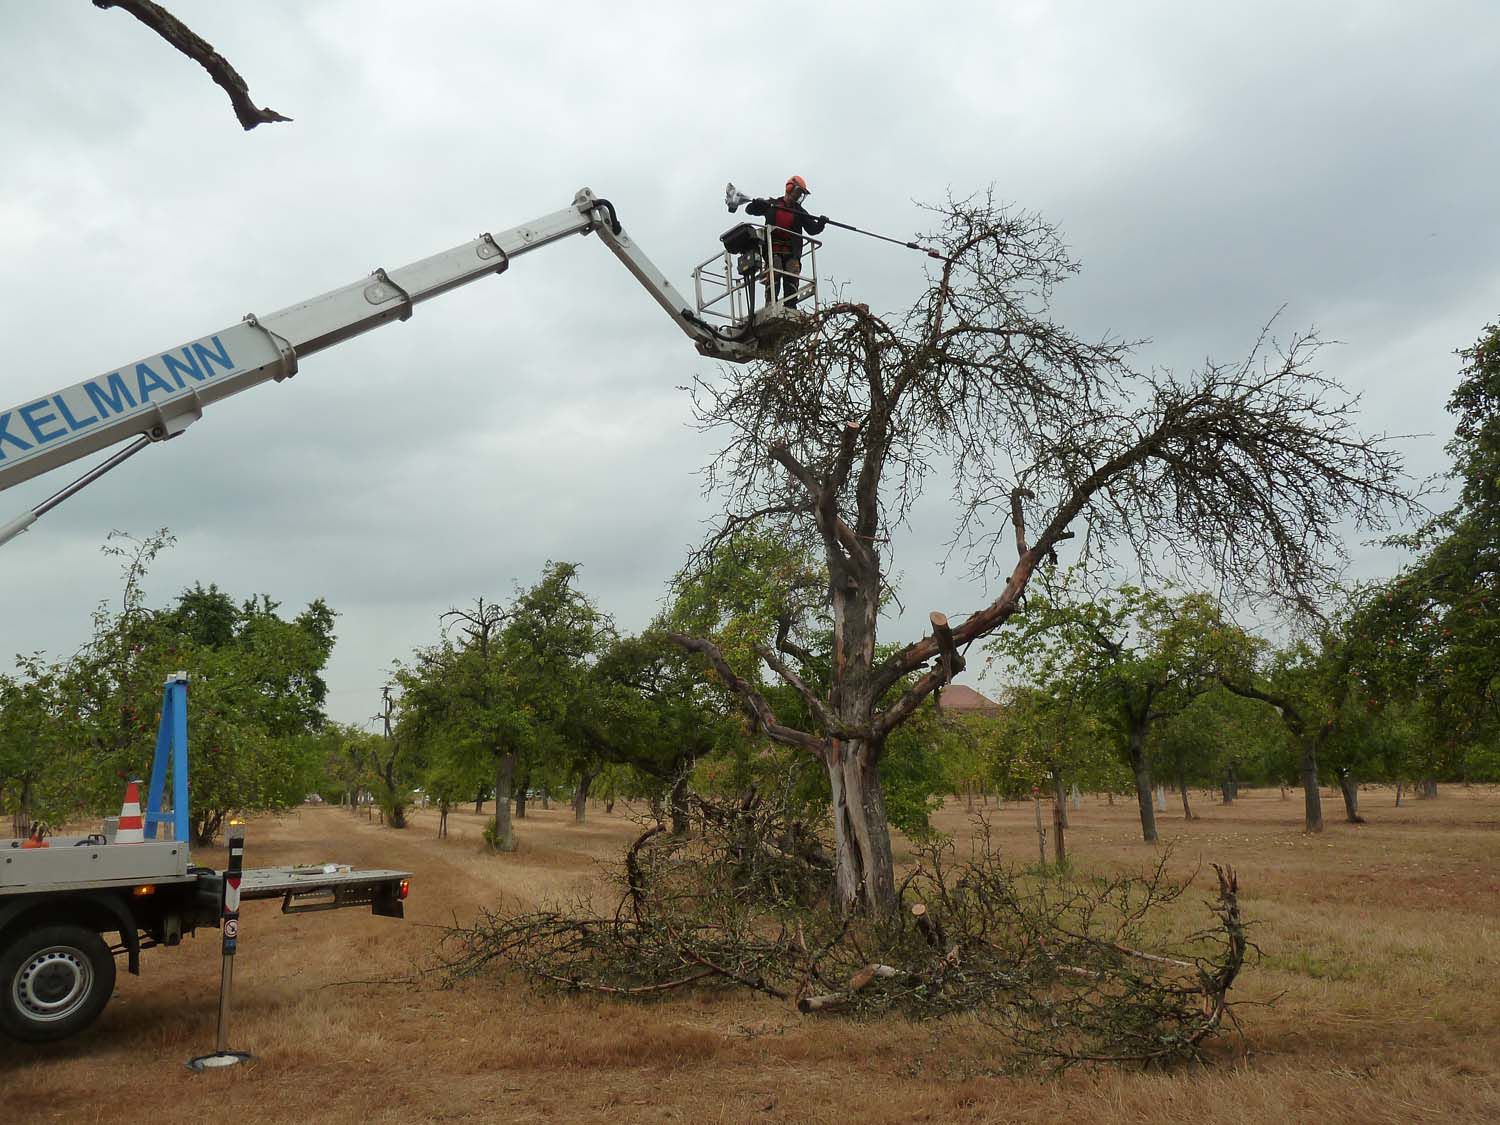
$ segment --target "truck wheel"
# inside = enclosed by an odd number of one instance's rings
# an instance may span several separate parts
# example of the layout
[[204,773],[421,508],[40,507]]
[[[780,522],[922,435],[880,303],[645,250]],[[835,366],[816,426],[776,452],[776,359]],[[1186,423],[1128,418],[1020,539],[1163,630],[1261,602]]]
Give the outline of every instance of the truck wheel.
[[53,925],[22,934],[0,952],[0,1030],[23,1042],[46,1042],[62,1039],[83,1029],[96,1019],[112,994],[116,976],[114,958],[98,933],[78,925]]

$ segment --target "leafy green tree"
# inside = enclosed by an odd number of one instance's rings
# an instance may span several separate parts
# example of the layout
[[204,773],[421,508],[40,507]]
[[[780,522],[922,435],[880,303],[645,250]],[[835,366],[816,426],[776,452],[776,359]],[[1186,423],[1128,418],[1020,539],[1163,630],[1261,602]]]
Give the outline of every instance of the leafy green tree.
[[533,739],[533,724],[521,703],[513,668],[507,660],[503,636],[505,613],[501,606],[480,597],[472,609],[451,610],[442,617],[446,633],[437,645],[417,651],[412,664],[402,670],[404,708],[412,723],[440,747],[451,772],[465,776],[479,772],[487,764],[495,785],[496,814],[488,838],[494,850],[514,850],[510,800],[517,758]]
[[493,779],[497,814],[487,833],[495,851],[513,850],[512,797],[520,798],[533,777],[547,786],[572,778],[584,792],[601,765],[598,745],[589,738],[592,711],[608,703],[597,696],[589,667],[613,634],[612,622],[576,586],[577,564],[549,562],[535,585],[519,591],[509,607],[479,597],[472,609],[450,610],[442,616],[444,635],[437,645],[418,651],[410,665],[401,669],[403,727],[435,752],[431,764],[445,778],[475,778],[483,761]]
[[1264,706],[1231,693],[1220,684],[1210,683],[1208,688],[1154,728],[1150,750],[1153,761],[1176,782],[1186,819],[1194,819],[1188,792],[1193,785],[1222,788],[1226,802],[1234,800],[1237,782],[1252,777],[1281,776],[1287,771],[1287,736],[1281,724],[1266,714]]
[[1401,656],[1405,684],[1387,676],[1383,687],[1394,695],[1422,697],[1422,711],[1430,720],[1427,755],[1420,765],[1428,791],[1433,793],[1438,774],[1465,776],[1467,748],[1493,740],[1500,697],[1500,325],[1488,325],[1474,345],[1459,352],[1463,368],[1447,408],[1456,418],[1455,435],[1447,446],[1459,492],[1455,504],[1412,536],[1396,540],[1423,552],[1386,587],[1384,600],[1375,604],[1385,617],[1382,633],[1389,657]]
[[1195,698],[1211,688],[1221,667],[1242,665],[1253,649],[1249,637],[1227,620],[1213,599],[1202,593],[1162,593],[1129,586],[1088,598],[1079,594],[1065,580],[1046,593],[1033,594],[1015,626],[992,641],[990,649],[1014,674],[1023,670],[1049,695],[1093,707],[1110,724],[1120,758],[1129,766],[1135,785],[1144,840],[1154,843],[1158,837],[1153,799],[1150,735],[1154,725],[1183,711]]
[[609,719],[615,697],[609,693],[607,680],[590,672],[595,659],[615,635],[614,624],[577,585],[578,563],[548,562],[538,583],[520,592],[512,604],[504,632],[505,651],[516,670],[514,681],[518,700],[532,718],[536,736],[530,765],[544,783],[573,782],[585,801],[589,786],[607,759],[607,746],[596,736]]
[[82,764],[63,716],[60,682],[65,670],[37,655],[21,659],[17,675],[0,677],[0,809],[11,811],[13,836],[27,836],[35,822],[51,824],[68,818],[86,805],[91,788],[82,774]]
[[705,681],[699,669],[656,628],[638,636],[614,637],[589,669],[587,703],[580,709],[581,737],[591,746],[602,771],[612,764],[628,766],[660,790],[668,790],[673,833],[680,835],[688,831],[687,787],[694,764],[717,753],[733,753],[747,742],[738,714],[730,712],[724,691]]
[[24,667],[25,684],[13,684],[4,694],[2,728],[30,730],[7,739],[11,745],[62,749],[41,801],[57,815],[117,810],[124,777],[145,776],[152,763],[164,681],[180,670],[189,674],[189,787],[194,840],[210,844],[231,812],[281,809],[300,801],[315,786],[321,765],[319,748],[306,737],[321,727],[326,689],[320,676],[334,644],[332,611],[320,600],[290,622],[279,615],[277,604],[263,595],[238,603],[215,587],[194,586],[166,610],[147,607],[142,582],[153,559],[172,542],[164,531],[142,540],[113,536],[105,550],[122,561],[122,593],[118,608],[102,603],[95,613],[92,639],[67,661],[49,667],[37,659]]

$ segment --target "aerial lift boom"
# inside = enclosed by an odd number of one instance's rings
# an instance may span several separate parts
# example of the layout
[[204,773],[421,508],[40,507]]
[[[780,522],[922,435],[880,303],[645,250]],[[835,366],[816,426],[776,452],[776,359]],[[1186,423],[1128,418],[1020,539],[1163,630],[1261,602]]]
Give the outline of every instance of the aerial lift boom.
[[[0,491],[133,437],[132,442],[40,505],[0,528],[0,546],[21,533],[53,507],[149,445],[181,435],[212,404],[261,383],[295,375],[301,359],[392,321],[408,319],[418,304],[483,277],[504,272],[515,258],[573,235],[596,233],[705,356],[740,362],[758,355],[757,323],[743,319],[719,326],[699,314],[623,231],[611,203],[586,188],[577,193],[572,206],[392,270],[378,269],[366,278],[265,316],[246,315],[240,323],[0,412]],[[698,308],[704,308],[700,283]]]

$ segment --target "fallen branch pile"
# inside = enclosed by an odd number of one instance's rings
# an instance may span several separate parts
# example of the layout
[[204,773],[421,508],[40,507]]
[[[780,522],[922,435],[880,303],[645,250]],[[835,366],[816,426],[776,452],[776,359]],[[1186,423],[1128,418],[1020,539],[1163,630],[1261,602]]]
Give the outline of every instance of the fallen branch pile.
[[815,835],[754,795],[731,804],[694,799],[701,835],[691,840],[669,837],[659,825],[647,829],[632,843],[616,876],[621,890],[614,913],[554,909],[507,917],[493,913],[449,934],[448,975],[455,981],[498,967],[552,985],[622,997],[651,998],[683,988],[744,988],[796,1004],[802,1012],[872,1016],[890,1012],[923,1019],[969,1012],[1012,1048],[1011,1056],[1065,1067],[1081,1063],[1160,1063],[1201,1058],[1201,1048],[1232,1020],[1228,997],[1248,951],[1234,870],[1214,866],[1218,884],[1211,927],[1170,943],[1162,940],[1161,918],[1190,885],[1166,878],[1167,855],[1144,875],[1081,879],[1018,873],[1004,865],[983,825],[970,854],[960,861],[950,843],[926,846],[901,887],[902,912],[889,919],[841,916],[827,908],[828,859]]

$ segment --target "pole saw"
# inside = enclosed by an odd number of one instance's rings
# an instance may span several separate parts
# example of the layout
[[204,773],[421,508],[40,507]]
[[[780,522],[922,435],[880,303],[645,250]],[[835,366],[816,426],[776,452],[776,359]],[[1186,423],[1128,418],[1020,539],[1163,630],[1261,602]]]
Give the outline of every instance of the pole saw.
[[[907,241],[873,232],[823,216],[818,216],[828,225],[919,251],[934,259],[946,262],[951,261],[948,257],[915,241]],[[725,199],[727,208],[731,213],[735,213],[741,205],[752,202],[752,198],[736,189],[732,182],[726,185]]]

